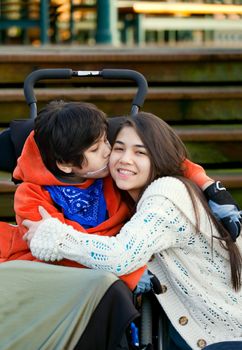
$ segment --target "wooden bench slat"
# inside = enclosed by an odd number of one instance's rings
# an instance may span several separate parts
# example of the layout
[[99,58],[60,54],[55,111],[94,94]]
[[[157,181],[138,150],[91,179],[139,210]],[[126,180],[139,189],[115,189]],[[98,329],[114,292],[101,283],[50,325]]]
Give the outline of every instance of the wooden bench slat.
[[[105,87],[105,80],[101,88],[97,87],[69,87],[70,81],[60,80],[58,82],[55,80],[46,80],[47,84],[52,85],[53,83],[60,85],[64,84],[64,88],[51,87],[35,88],[35,93],[39,101],[40,100],[46,100],[48,96],[50,99],[65,95],[69,98],[73,96],[75,98],[95,97],[95,96],[109,100],[118,99],[125,100],[123,99],[132,98],[137,90],[135,87]],[[242,99],[242,87],[238,86],[230,86],[229,87],[223,86],[198,86],[190,87],[186,86],[174,87],[149,87],[147,96],[153,99],[157,98],[160,99],[172,99],[170,100],[178,99],[180,100],[187,99],[191,100],[196,99],[204,100],[205,99],[226,99],[230,100],[232,98]],[[23,89],[19,88],[5,88],[0,90],[0,101],[25,101]],[[79,83],[83,80],[73,79],[71,83]]]
[[0,193],[14,193],[16,189],[16,185],[11,181],[11,177],[12,177],[10,173],[3,171],[2,172],[0,168]]
[[242,189],[242,169],[235,171],[223,170],[217,171],[219,170],[210,170],[208,171],[208,175],[212,177],[212,178],[216,180],[220,180],[225,186],[231,189],[239,188]]
[[191,141],[198,142],[202,141],[206,142],[213,141],[219,142],[234,141],[232,142],[238,141],[242,141],[242,125],[225,125],[223,126],[197,126],[191,127],[193,126],[174,127],[178,134],[184,142],[187,141]]
[[[150,87],[142,110],[154,113],[168,121],[177,123],[187,121],[191,123],[200,122],[215,123],[219,120],[227,122],[229,121],[238,123],[242,121],[242,87],[209,87]],[[68,100],[92,102],[105,111],[108,115],[127,114],[130,112],[131,104],[137,88],[131,87],[116,88],[111,87],[95,88],[74,88],[66,86],[66,88],[36,88],[35,91],[38,103],[38,109],[40,109],[49,101],[53,99],[63,99]],[[0,89],[0,120],[1,126],[6,125],[13,119],[17,119],[28,118],[29,113],[29,109],[25,101],[22,89]]]
[[0,180],[0,193],[14,193],[17,187],[14,183],[9,180],[10,181],[5,180],[4,182],[4,180]]
[[[223,84],[228,81],[232,84],[240,84],[242,80],[242,50],[237,49],[195,48],[191,49],[181,48],[168,49],[166,48],[151,48],[137,49],[123,48],[89,49],[83,47],[82,49],[69,47],[67,51],[61,46],[49,48],[44,47],[40,49],[36,48],[25,47],[24,52],[20,47],[16,47],[14,51],[10,53],[6,46],[0,47],[0,66],[1,86],[6,88],[6,84],[13,86],[16,84],[22,84],[26,76],[36,69],[47,68],[70,68],[74,70],[97,70],[101,68],[114,68],[135,69],[144,75],[149,83],[151,88],[153,84],[194,84],[198,85],[205,84]],[[77,81],[93,85],[97,81],[71,79],[72,85]],[[105,79],[100,81],[105,83]]]

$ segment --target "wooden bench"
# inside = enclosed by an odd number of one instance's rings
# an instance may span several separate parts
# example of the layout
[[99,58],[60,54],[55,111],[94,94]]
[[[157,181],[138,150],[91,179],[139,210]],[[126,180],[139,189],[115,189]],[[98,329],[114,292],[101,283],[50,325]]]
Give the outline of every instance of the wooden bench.
[[[221,87],[227,88],[228,92],[235,86],[241,87],[242,77],[242,50],[238,48],[174,48],[169,48],[147,47],[142,48],[132,47],[124,47],[120,48],[106,47],[91,48],[75,46],[68,46],[66,50],[61,46],[57,46],[36,48],[25,46],[24,51],[22,46],[15,47],[11,52],[7,46],[0,46],[0,88],[14,88],[21,87],[26,76],[34,70],[44,68],[70,68],[74,70],[98,70],[106,68],[112,68],[135,69],[144,75],[148,82],[150,87],[173,86],[214,86],[214,90]],[[103,80],[87,80],[84,78],[81,80],[71,80],[71,85],[91,86],[103,84]],[[66,86],[70,83],[67,79],[65,83],[61,82],[62,86]],[[59,80],[55,85],[59,86]],[[54,86],[54,82],[50,83]]]
[[16,190],[16,186],[11,180],[11,174],[4,172],[0,171],[0,220],[6,220],[10,221],[14,220],[14,194]]
[[[149,87],[148,94],[144,106],[144,110],[153,112],[171,123],[185,123],[186,125],[199,123],[208,125],[223,122],[227,123],[229,118],[231,125],[242,123],[242,87],[238,86],[228,87],[224,86],[214,87],[209,86],[199,87],[175,86],[177,87]],[[102,109],[110,116],[117,114],[125,114],[129,113],[132,100],[136,91],[134,87],[121,86],[120,82],[118,88],[116,85],[99,87],[94,86],[86,87],[75,87],[71,86],[65,81],[61,82],[64,88],[50,87],[39,87],[35,89],[38,102],[39,109],[52,99],[60,99],[91,102],[95,103],[98,107]],[[28,118],[29,110],[24,98],[22,89],[18,88],[5,88],[0,90],[0,126],[7,126],[12,119],[19,119]]]

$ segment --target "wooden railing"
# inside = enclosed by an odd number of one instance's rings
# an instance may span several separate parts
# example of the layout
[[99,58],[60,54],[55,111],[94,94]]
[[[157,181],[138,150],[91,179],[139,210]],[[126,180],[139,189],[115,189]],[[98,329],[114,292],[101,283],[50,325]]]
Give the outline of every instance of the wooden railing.
[[[233,4],[229,5],[224,4],[206,3],[145,1],[116,0],[118,16],[118,22],[113,24],[113,29],[121,32],[121,41],[126,44],[143,44],[153,36],[157,42],[162,38],[163,42],[173,38],[180,40],[181,36],[179,33],[187,34],[191,39],[198,38],[197,32],[204,34],[201,37],[205,40],[206,38],[213,40],[214,34],[227,32],[232,33],[242,33],[241,17],[242,13],[242,5]],[[79,39],[77,33],[78,32],[83,36],[82,43],[95,43],[95,36],[97,33],[98,10],[96,0],[70,0],[70,3],[63,0],[36,0],[32,1],[20,0],[1,0],[0,23],[0,39],[4,40],[4,36],[11,27],[15,27],[22,33],[22,37],[27,39],[29,29],[37,29],[39,33],[39,39],[40,43],[45,44],[52,40],[53,42],[74,41]]]
[[[133,28],[133,33],[134,41],[138,44],[145,43],[148,32],[167,32],[172,31],[174,37],[174,32],[183,31],[189,31],[192,33],[198,31],[204,33],[220,31],[238,32],[242,33],[241,14],[242,16],[242,5],[231,4],[233,5],[205,3],[177,2],[133,1],[120,1],[119,4],[120,11],[125,14],[126,13],[133,14],[133,18],[131,21],[129,16],[124,17],[124,31],[131,27]],[[128,37],[124,32],[124,38]],[[210,35],[210,41],[214,37]],[[207,36],[203,35],[203,39]]]
[[20,0],[1,0],[0,5],[0,37],[3,42],[7,35],[7,31],[11,28],[16,28],[16,30],[20,30],[23,38],[23,43],[27,37],[27,31],[32,28],[36,28],[39,32],[39,39],[42,44],[48,43],[49,39],[49,0],[36,0],[32,1]]
[[[151,36],[156,36],[156,42],[162,37],[163,42],[173,38],[179,39],[183,36],[178,33],[186,33],[193,40],[198,38],[197,32],[201,33],[200,37],[204,40],[208,39],[213,40],[215,36],[214,34],[227,32],[232,33],[242,33],[242,27],[240,18],[242,13],[242,6],[235,3],[230,5],[223,4],[209,3],[175,2],[145,1],[117,0],[118,23],[113,23],[113,28],[121,32],[121,41],[125,44],[144,44]],[[98,13],[96,1],[70,0],[68,24],[65,27],[69,32],[70,41],[79,41],[82,34],[82,43],[95,42],[96,26]]]

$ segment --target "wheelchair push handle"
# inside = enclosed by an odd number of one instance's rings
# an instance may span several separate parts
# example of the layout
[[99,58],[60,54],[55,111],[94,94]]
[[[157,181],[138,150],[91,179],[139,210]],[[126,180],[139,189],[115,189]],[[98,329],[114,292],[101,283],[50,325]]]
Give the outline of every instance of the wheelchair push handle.
[[134,97],[132,102],[131,115],[134,115],[139,112],[139,108],[143,106],[144,102],[148,89],[148,85],[146,80],[144,76],[140,73],[136,71],[125,69],[127,70],[121,69],[105,69],[101,72],[104,79],[117,79],[130,80],[135,81],[138,87],[137,93]]
[[35,118],[37,115],[37,100],[35,96],[34,89],[36,82],[46,79],[70,79],[73,75],[73,71],[70,69],[41,69],[33,72],[29,74],[26,78],[24,82],[24,93],[26,101],[30,108],[30,118]]
[[24,82],[24,93],[26,101],[30,108],[30,118],[35,118],[37,114],[37,100],[35,96],[34,89],[36,82],[47,79],[69,79],[73,77],[101,77],[104,79],[112,79],[129,80],[133,81],[137,84],[138,88],[132,102],[131,115],[135,115],[143,104],[147,93],[148,87],[147,82],[145,78],[142,74],[138,72],[133,70],[119,69],[105,69],[101,71],[74,71],[70,69],[41,69],[33,72],[29,74],[26,78]]
[[34,93],[34,87],[36,82],[41,80],[48,79],[69,79],[73,76],[73,71],[70,69],[41,69],[33,72],[29,74],[26,78],[24,82],[24,92],[26,101],[28,105],[32,104],[37,102],[37,100]]

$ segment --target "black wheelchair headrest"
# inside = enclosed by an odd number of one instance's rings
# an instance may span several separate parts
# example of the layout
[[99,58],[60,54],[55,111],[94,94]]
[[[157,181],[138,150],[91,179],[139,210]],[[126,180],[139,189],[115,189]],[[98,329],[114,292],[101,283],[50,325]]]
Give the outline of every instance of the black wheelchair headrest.
[[107,138],[112,146],[115,140],[116,135],[119,128],[122,124],[122,123],[128,118],[124,116],[118,116],[116,117],[108,118],[108,125]]
[[27,120],[15,120],[10,123],[10,127],[0,133],[0,170],[10,172],[12,173],[17,163],[17,159],[20,155],[24,144],[26,139],[34,127],[34,119],[29,119]]

